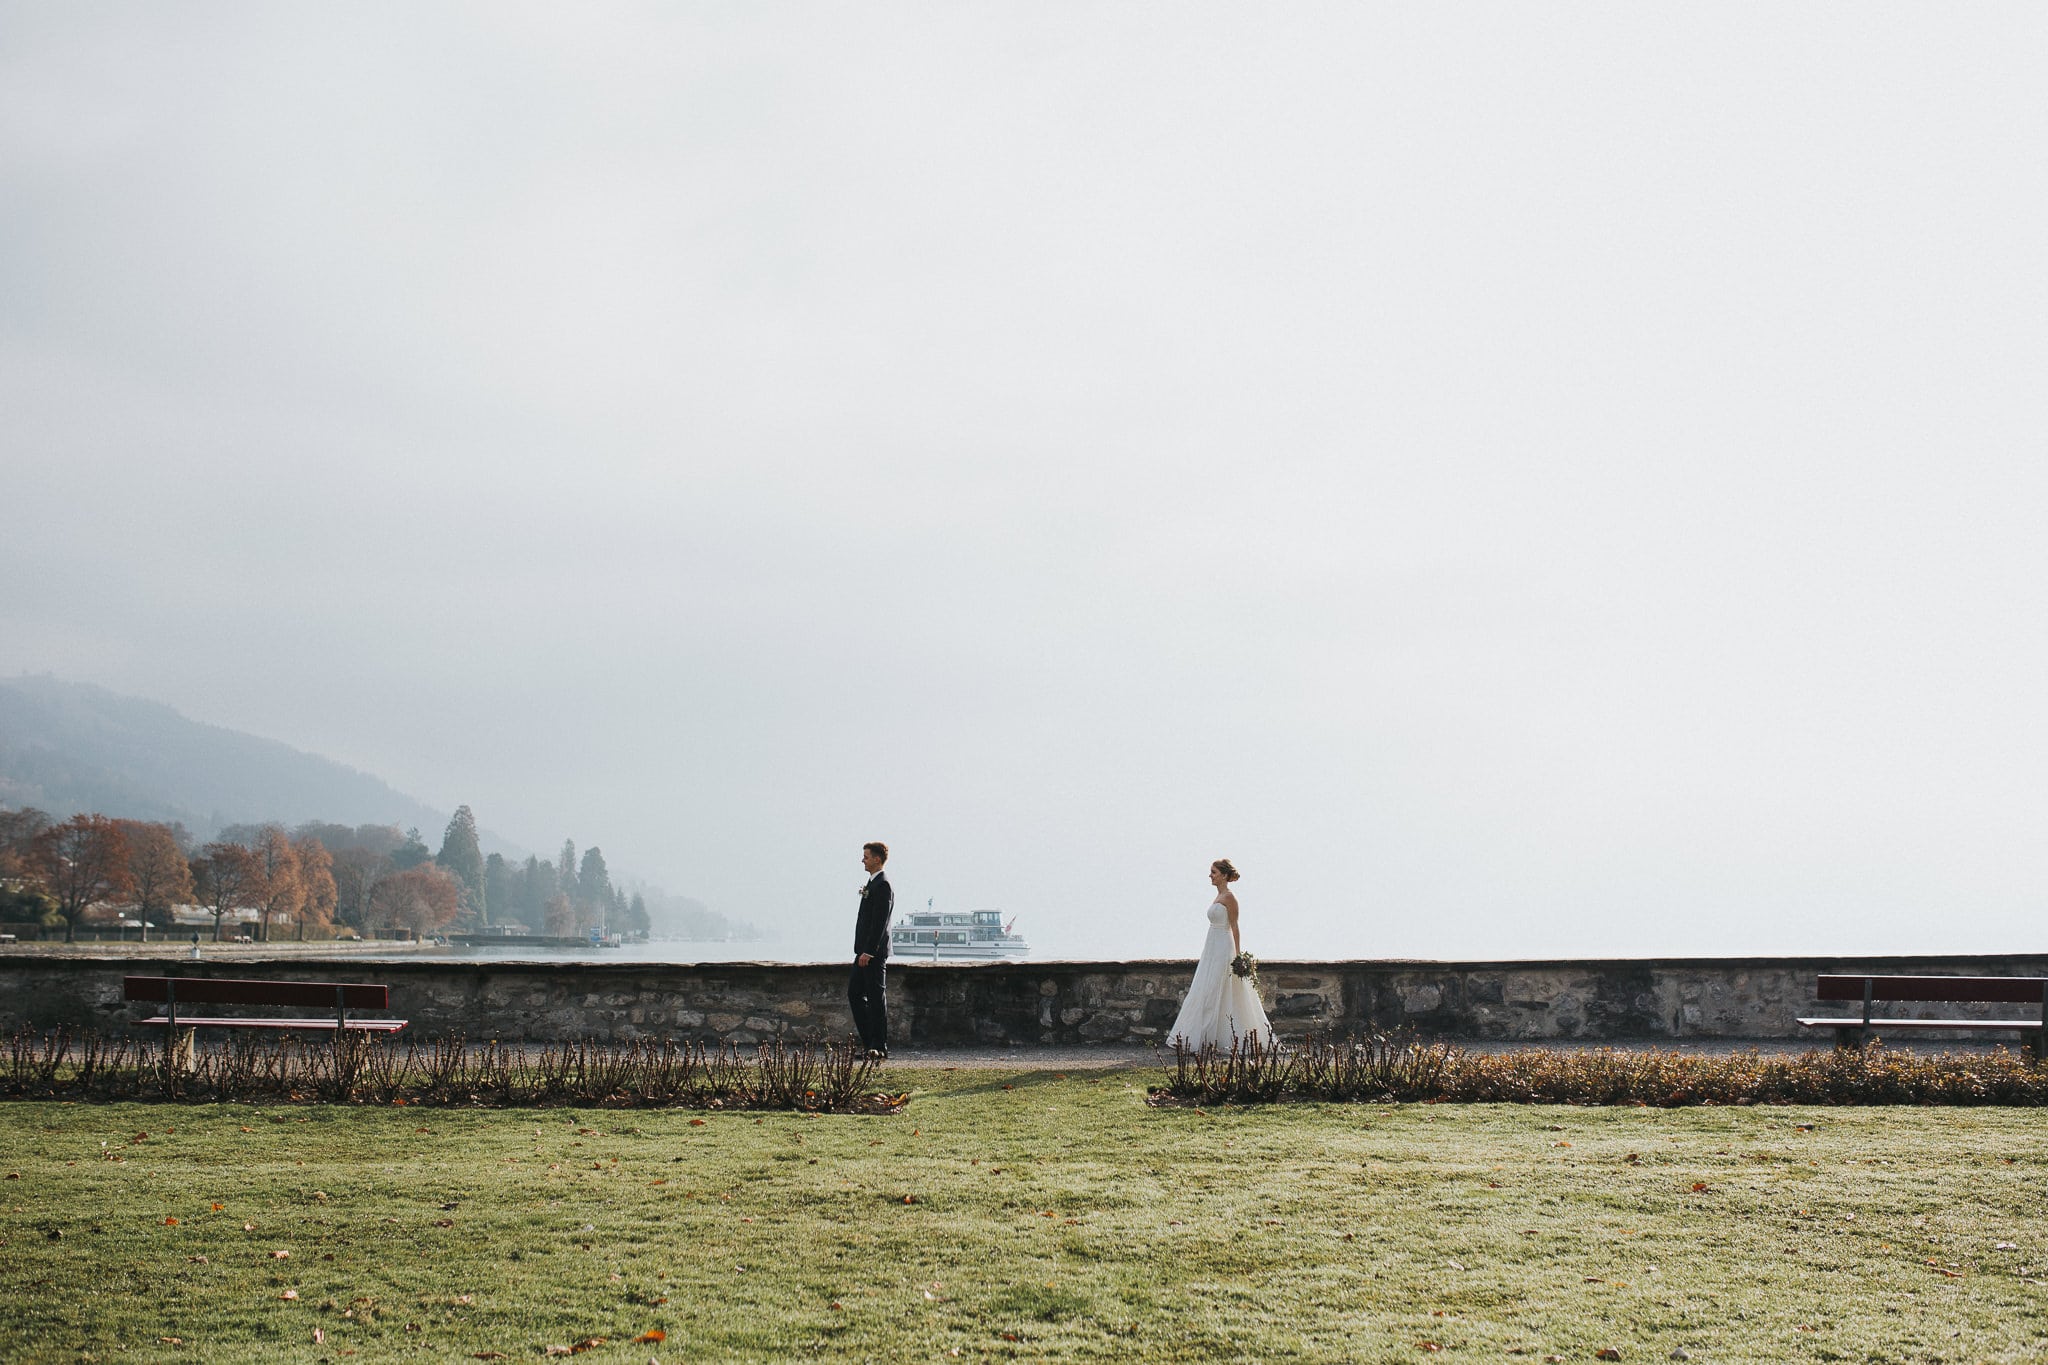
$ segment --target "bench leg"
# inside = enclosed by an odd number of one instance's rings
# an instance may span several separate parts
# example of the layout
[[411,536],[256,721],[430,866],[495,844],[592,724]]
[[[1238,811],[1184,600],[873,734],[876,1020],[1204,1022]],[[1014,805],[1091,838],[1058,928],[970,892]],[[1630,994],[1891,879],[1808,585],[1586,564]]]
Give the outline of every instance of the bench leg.
[[1847,1026],[1835,1029],[1835,1044],[1838,1049],[1859,1050],[1864,1046],[1865,1030],[1858,1026]]

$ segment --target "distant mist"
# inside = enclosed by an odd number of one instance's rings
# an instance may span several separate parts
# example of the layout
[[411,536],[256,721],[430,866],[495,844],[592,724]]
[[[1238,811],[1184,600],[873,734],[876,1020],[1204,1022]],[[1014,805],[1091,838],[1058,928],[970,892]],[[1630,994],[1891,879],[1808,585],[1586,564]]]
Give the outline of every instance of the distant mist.
[[[83,812],[178,825],[195,844],[247,827],[273,823],[292,828],[313,824],[416,829],[427,847],[437,847],[451,816],[365,772],[277,741],[191,720],[165,704],[43,674],[0,679],[0,807],[36,807],[59,819]],[[657,932],[709,926],[751,936],[752,926],[728,922],[700,900],[666,891],[631,875],[629,857],[620,885],[644,897]],[[482,850],[520,864],[534,852],[483,828],[478,834]],[[581,823],[565,811],[565,825]]]

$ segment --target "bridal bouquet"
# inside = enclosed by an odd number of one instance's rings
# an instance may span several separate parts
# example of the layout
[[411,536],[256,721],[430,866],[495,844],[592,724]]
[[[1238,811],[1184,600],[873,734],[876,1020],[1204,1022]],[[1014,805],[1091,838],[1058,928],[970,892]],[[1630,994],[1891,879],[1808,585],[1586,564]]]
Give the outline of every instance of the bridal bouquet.
[[1258,980],[1257,959],[1247,951],[1241,951],[1231,961],[1231,970],[1237,977],[1248,978],[1255,986]]

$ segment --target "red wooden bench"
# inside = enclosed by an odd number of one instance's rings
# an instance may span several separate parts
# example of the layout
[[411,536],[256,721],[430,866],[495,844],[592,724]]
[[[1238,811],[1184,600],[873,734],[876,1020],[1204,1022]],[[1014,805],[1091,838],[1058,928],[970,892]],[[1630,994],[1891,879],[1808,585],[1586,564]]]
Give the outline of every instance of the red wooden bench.
[[[1839,1046],[1863,1046],[1874,1029],[1884,1034],[1918,1030],[2019,1030],[2039,1060],[2043,1055],[2043,1040],[2048,1037],[2048,977],[1961,977],[1820,975],[1815,998],[1824,1001],[1861,1001],[1860,1018],[1800,1018],[1797,1022],[1806,1027],[1835,1029]],[[1993,1003],[2037,1006],[2039,1012],[2021,1019],[1909,1019],[1873,1017],[1873,1004],[1880,1002]]]
[[[378,984],[132,976],[124,978],[124,1000],[164,1003],[164,1012],[139,1023],[179,1030],[210,1028],[310,1031],[389,1033],[406,1028],[409,1020],[353,1017],[350,1010],[389,1010],[389,986]],[[219,1005],[318,1008],[332,1010],[331,1015],[284,1017],[208,1016],[185,1012],[184,1006]]]

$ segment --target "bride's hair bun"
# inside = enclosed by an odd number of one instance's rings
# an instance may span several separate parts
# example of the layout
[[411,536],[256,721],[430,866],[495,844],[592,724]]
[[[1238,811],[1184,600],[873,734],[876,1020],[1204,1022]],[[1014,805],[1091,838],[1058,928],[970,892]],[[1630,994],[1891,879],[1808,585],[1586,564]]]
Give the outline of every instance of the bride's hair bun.
[[1212,869],[1220,871],[1224,874],[1226,882],[1234,882],[1240,879],[1240,875],[1228,858],[1216,860],[1212,865]]

